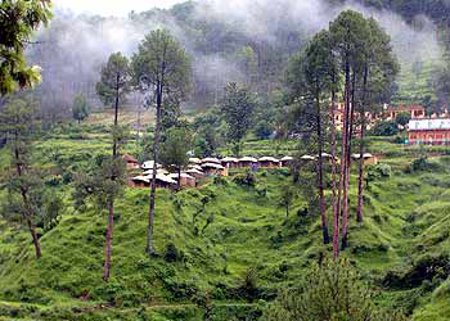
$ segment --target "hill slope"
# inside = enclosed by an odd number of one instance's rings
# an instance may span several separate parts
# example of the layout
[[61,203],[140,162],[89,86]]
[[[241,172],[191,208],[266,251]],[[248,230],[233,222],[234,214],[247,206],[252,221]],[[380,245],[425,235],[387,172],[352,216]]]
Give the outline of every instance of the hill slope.
[[[108,318],[124,320],[148,317],[164,320],[200,320],[202,311],[192,303],[207,292],[212,297],[216,321],[251,316],[256,319],[264,300],[271,300],[280,289],[298,280],[311,262],[319,260],[331,248],[322,246],[319,220],[311,206],[308,211],[307,191],[303,189],[288,218],[279,205],[280,187],[291,178],[286,170],[259,171],[256,187],[241,186],[230,179],[207,182],[202,188],[183,191],[177,194],[160,191],[158,196],[155,238],[158,257],[150,259],[144,254],[148,192],[143,190],[127,190],[117,209],[114,241],[113,280],[107,285],[101,279],[106,214],[92,206],[84,213],[75,213],[71,207],[71,186],[62,184],[54,190],[67,196],[68,207],[59,225],[41,238],[44,257],[36,263],[27,234],[0,220],[0,313],[6,321],[12,318],[47,320],[58,318],[73,320],[82,318],[104,320]],[[389,145],[394,152],[382,161],[393,166],[393,176],[371,180],[366,198],[366,223],[361,227],[352,221],[349,250],[345,253],[381,291],[379,303],[404,308],[414,315],[414,320],[449,320],[450,280],[446,279],[450,270],[450,204],[448,191],[450,187],[450,158],[443,157],[430,161],[425,170],[408,171],[412,157],[401,147]],[[58,150],[62,146],[76,153],[90,145],[93,154],[106,146],[100,141],[79,140],[61,137],[45,142]],[[376,149],[381,142],[372,142],[372,148]],[[260,304],[247,304],[259,300]]]

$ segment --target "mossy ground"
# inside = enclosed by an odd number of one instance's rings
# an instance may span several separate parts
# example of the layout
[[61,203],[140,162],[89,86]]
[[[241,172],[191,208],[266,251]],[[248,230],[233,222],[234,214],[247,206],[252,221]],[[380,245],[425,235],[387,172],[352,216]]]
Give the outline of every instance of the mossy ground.
[[[127,189],[116,208],[112,280],[107,285],[101,279],[106,212],[91,205],[85,213],[75,212],[71,205],[71,186],[60,183],[54,190],[65,195],[67,207],[58,226],[41,238],[44,257],[36,262],[28,233],[0,220],[0,316],[0,320],[21,319],[52,320],[189,320],[200,320],[202,312],[193,304],[193,297],[208,292],[215,305],[215,320],[243,319],[249,315],[257,316],[263,301],[272,299],[277,291],[300,279],[311,262],[318,260],[332,249],[321,244],[319,218],[311,211],[305,216],[303,210],[309,203],[301,197],[296,200],[288,217],[279,205],[280,187],[291,178],[286,170],[263,170],[258,172],[256,188],[237,185],[231,179],[206,181],[202,188],[186,190],[176,194],[166,191],[158,191],[155,233],[155,244],[158,256],[149,259],[144,252],[145,246],[148,202],[148,191]],[[450,255],[450,158],[442,156],[431,159],[432,169],[415,172],[409,169],[410,164],[423,150],[396,145],[389,141],[373,139],[368,147],[372,153],[383,152],[385,156],[381,161],[392,166],[393,175],[370,182],[366,197],[365,224],[359,227],[352,216],[349,248],[345,253],[381,293],[378,299],[380,304],[411,309],[414,321],[430,320],[441,321],[450,320],[450,281],[438,271],[416,282],[411,276],[420,262],[436,262],[432,258]],[[47,134],[46,138],[36,144],[36,162],[52,171],[56,165],[52,153],[57,153],[59,165],[74,169],[81,168],[95,155],[108,152],[110,145],[102,125],[84,125],[82,138],[64,130]],[[245,143],[245,154],[254,155],[271,154],[271,141],[257,142]],[[245,291],[245,279],[250,271],[256,271],[258,302],[251,302]],[[7,167],[6,150],[1,150],[0,157],[2,169]],[[356,191],[352,189],[351,213],[355,213]],[[286,142],[284,153],[292,153],[294,142]],[[130,152],[135,151],[135,144],[131,143],[125,147]],[[449,152],[442,148],[441,155]]]

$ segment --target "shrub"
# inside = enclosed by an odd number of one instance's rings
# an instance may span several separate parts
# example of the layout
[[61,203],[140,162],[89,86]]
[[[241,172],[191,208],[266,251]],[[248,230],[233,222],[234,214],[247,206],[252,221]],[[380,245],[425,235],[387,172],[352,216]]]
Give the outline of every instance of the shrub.
[[404,316],[398,312],[381,310],[373,301],[374,293],[370,290],[369,286],[362,281],[360,275],[352,265],[346,260],[335,262],[326,260],[322,265],[315,265],[300,284],[293,288],[282,291],[277,300],[265,309],[262,320],[267,321],[299,321],[322,320],[355,320],[394,321],[407,320]]
[[181,260],[181,257],[180,253],[174,243],[168,243],[166,247],[166,250],[164,256],[164,260],[167,262],[171,263],[176,262]]
[[381,178],[385,178],[390,177],[392,173],[392,169],[390,165],[379,163],[381,164],[374,165],[369,167],[367,174],[367,178],[370,182],[371,181]]
[[377,123],[372,130],[371,134],[374,136],[391,136],[395,135],[399,132],[397,123],[394,121],[384,121]]
[[255,174],[249,171],[250,172],[248,172],[244,174],[240,174],[236,175],[233,179],[233,182],[241,186],[254,187],[256,186],[257,180]]

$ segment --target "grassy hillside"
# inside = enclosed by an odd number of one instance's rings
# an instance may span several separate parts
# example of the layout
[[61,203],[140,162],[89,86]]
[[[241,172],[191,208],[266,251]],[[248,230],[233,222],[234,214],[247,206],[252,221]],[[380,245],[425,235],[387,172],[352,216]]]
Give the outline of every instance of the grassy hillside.
[[[215,320],[256,320],[265,302],[273,299],[279,289],[286,287],[301,278],[310,263],[318,260],[332,249],[321,244],[320,222],[314,207],[308,207],[307,190],[296,200],[289,217],[279,205],[280,187],[292,178],[286,169],[258,171],[256,187],[238,185],[232,178],[206,181],[202,187],[174,194],[159,190],[156,215],[155,244],[158,256],[150,259],[144,254],[148,201],[148,191],[127,189],[117,208],[114,241],[112,280],[106,285],[101,279],[106,212],[92,206],[81,214],[72,209],[71,185],[60,182],[54,188],[55,192],[65,195],[67,207],[58,226],[42,237],[43,258],[35,262],[32,246],[27,233],[0,220],[0,320],[202,320],[202,297],[211,297]],[[449,321],[450,284],[448,279],[450,250],[450,157],[441,156],[431,159],[421,169],[411,170],[411,163],[424,151],[393,144],[385,140],[372,140],[369,147],[373,153],[383,153],[382,162],[391,166],[392,176],[371,179],[366,197],[366,222],[360,227],[352,219],[349,248],[345,253],[381,293],[377,299],[383,305],[401,307],[413,314],[413,321]],[[75,129],[49,133],[37,146],[37,163],[51,170],[79,170],[94,156],[107,151],[110,145],[101,125],[84,125],[82,137]],[[269,153],[271,144],[267,142],[247,142],[245,153],[258,154]],[[4,169],[7,161],[6,151],[2,149],[0,157]],[[353,188],[351,207],[354,214],[356,192]],[[282,152],[293,152],[293,142],[284,144],[290,148]],[[132,153],[136,145],[132,142],[125,148]],[[448,150],[437,150],[443,155]]]

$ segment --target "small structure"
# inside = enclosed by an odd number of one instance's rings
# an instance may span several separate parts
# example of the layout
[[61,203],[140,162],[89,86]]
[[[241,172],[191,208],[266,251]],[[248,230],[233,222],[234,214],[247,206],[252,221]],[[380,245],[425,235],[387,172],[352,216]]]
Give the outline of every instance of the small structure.
[[222,167],[223,166],[227,168],[235,168],[239,167],[239,159],[231,157],[226,157],[222,159],[221,160]]
[[[363,154],[364,164],[365,166],[372,165],[376,165],[378,162],[378,158],[373,155],[369,153],[365,153]],[[352,159],[356,161],[360,160],[360,154],[353,154],[352,157]]]
[[[170,173],[165,169],[161,168],[160,168],[158,169],[157,170],[157,175],[166,175]],[[143,176],[152,176],[153,174],[153,169],[150,169],[142,173]]]
[[244,157],[239,159],[239,165],[237,165],[241,168],[249,167],[252,168],[253,166],[258,164],[258,160],[256,158],[250,157]]
[[213,163],[204,163],[206,164],[202,164],[202,168],[205,174],[207,175],[211,175],[224,176],[224,177],[228,176],[228,169],[219,164]]
[[198,165],[199,165],[203,162],[198,158],[189,158],[189,164]]
[[190,164],[188,165],[188,169],[194,169],[199,171],[203,171],[202,167],[200,166],[202,165],[198,165]]
[[205,158],[201,160],[201,164],[211,163],[218,164],[219,164],[220,166],[221,162],[220,160],[216,158],[208,157],[209,158]]
[[281,166],[284,167],[289,167],[289,166],[294,160],[294,158],[290,156],[286,156],[284,157],[280,160],[281,162]]
[[450,145],[450,118],[441,118],[439,119],[420,119],[410,120],[408,128],[409,128],[408,135],[410,145],[418,144],[439,145]]
[[[174,188],[177,184],[177,182],[165,175],[157,175],[156,180],[156,188],[163,188],[170,189]],[[132,187],[139,188],[146,188],[150,187],[150,184],[152,180],[152,176],[138,176],[131,179],[132,184]]]
[[301,162],[302,161],[308,162],[312,161],[314,161],[317,159],[313,156],[309,155],[304,155],[300,157]]
[[195,178],[197,181],[201,179],[205,176],[205,172],[204,174],[203,170],[199,170],[194,168],[191,168],[186,171],[187,174]]
[[182,172],[179,177],[178,173],[170,174],[169,177],[173,180],[177,182],[180,180],[180,186],[183,187],[196,187],[196,179],[192,176],[187,173]]
[[[142,164],[141,168],[145,170],[153,169],[154,163],[154,161],[152,160],[148,160],[150,161],[146,161]],[[157,168],[162,168],[162,165],[157,163]]]
[[407,106],[405,105],[402,105],[398,106],[388,106],[384,113],[386,121],[387,120],[395,120],[399,114],[404,113],[409,114],[412,120],[413,119],[422,119],[426,117],[426,112],[425,107],[418,105],[411,105]]
[[128,154],[126,154],[122,156],[122,158],[126,163],[127,170],[128,169],[139,169],[140,167],[139,161],[135,158],[132,156]]
[[280,166],[280,160],[276,158],[272,157],[262,157],[259,159],[258,160],[260,167],[265,168],[279,168]]

